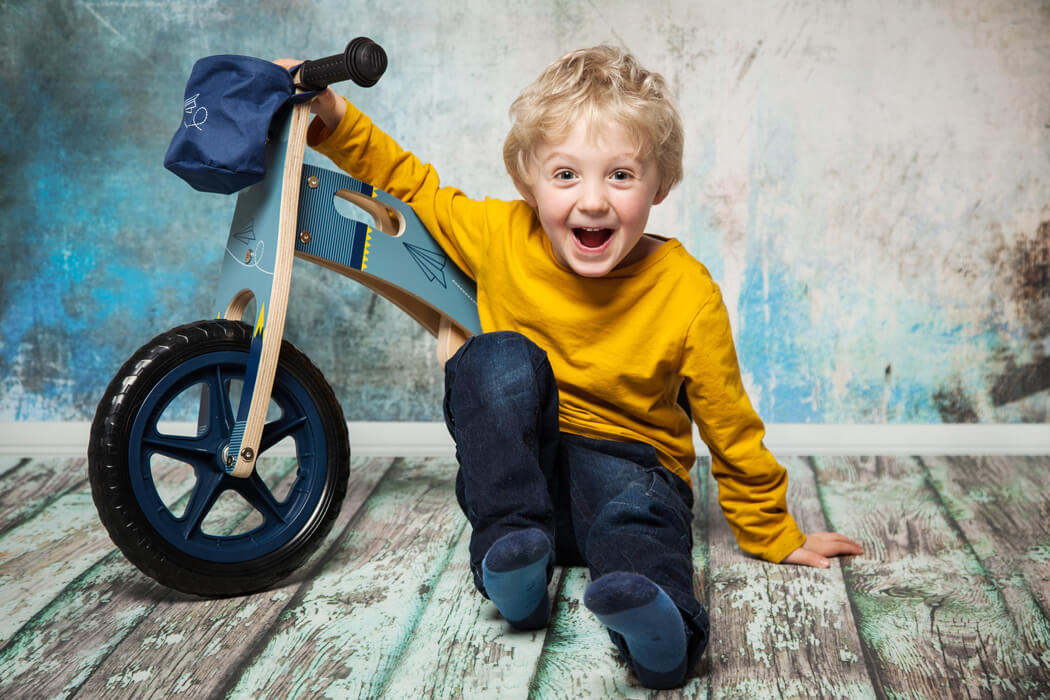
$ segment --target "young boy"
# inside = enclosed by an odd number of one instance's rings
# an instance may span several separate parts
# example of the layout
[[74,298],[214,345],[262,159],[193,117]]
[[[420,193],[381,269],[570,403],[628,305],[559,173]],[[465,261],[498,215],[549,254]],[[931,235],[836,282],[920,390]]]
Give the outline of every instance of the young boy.
[[720,504],[743,550],[771,561],[828,567],[827,556],[861,553],[859,545],[835,533],[802,534],[785,506],[786,473],[762,444],[764,429],[742,386],[726,310],[709,272],[676,241],[644,233],[650,207],[661,202],[681,177],[683,134],[680,118],[660,75],[644,70],[630,54],[608,45],[571,52],[553,63],[511,106],[513,124],[503,149],[506,166],[523,200],[471,200],[457,189],[441,186],[435,170],[402,149],[358,110],[328,89],[315,100],[309,143],[348,172],[408,202],[455,263],[477,281],[482,335],[470,339],[446,364],[445,420],[458,448],[457,497],[473,528],[469,556],[476,586],[515,628],[534,629],[546,625],[551,610],[547,587],[554,564],[587,564],[592,578],[583,598],[646,687],[665,688],[680,686],[708,643],[708,617],[693,593],[690,470],[695,461],[690,418],[676,400],[683,385],[692,415],[711,453]]

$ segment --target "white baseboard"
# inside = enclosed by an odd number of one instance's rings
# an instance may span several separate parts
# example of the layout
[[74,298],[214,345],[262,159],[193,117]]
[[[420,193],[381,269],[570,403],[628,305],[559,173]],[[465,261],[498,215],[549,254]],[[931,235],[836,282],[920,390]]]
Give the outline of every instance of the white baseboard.
[[[766,444],[778,456],[799,455],[1050,455],[1050,424],[864,424],[768,424]],[[455,447],[444,425],[436,422],[350,422],[351,451],[354,456],[452,456]],[[85,456],[90,429],[89,422],[21,422],[0,422],[0,455],[32,457],[41,456]],[[698,453],[705,454],[707,450],[694,433]],[[183,433],[189,424],[177,426],[176,431]]]

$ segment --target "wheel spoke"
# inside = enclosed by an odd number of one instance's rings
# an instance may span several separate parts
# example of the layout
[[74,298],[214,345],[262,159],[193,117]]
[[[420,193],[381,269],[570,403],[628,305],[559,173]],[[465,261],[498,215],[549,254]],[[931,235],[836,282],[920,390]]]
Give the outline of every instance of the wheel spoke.
[[200,470],[198,474],[198,478],[182,518],[184,539],[189,540],[200,533],[201,525],[215,503],[220,492],[219,487],[224,478],[224,474],[217,472]]
[[209,398],[207,419],[211,425],[217,425],[223,432],[223,437],[228,436],[232,430],[235,420],[229,394],[228,380],[224,377],[221,366],[216,366],[213,373],[206,382]]
[[285,523],[288,507],[278,502],[268,487],[256,471],[254,471],[248,479],[236,479],[232,487],[251,505],[262,515],[265,521],[272,523]]
[[214,458],[213,452],[207,448],[199,438],[155,434],[143,438],[142,443],[155,452],[179,461],[188,463],[196,468],[198,472],[212,470],[207,466]]
[[306,415],[292,418],[282,418],[267,424],[264,427],[259,446],[259,453],[261,454],[285,438],[292,434],[307,422]]

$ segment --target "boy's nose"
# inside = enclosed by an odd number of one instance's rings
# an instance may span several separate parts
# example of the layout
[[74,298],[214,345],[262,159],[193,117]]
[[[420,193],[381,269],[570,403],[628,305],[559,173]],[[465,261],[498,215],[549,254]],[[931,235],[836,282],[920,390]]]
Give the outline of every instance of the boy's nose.
[[603,188],[594,184],[583,186],[577,205],[578,210],[587,213],[602,213],[608,209],[608,203]]

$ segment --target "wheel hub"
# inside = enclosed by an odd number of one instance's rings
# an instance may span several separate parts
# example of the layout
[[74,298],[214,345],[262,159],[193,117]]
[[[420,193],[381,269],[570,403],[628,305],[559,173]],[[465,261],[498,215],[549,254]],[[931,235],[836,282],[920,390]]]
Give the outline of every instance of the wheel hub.
[[229,440],[224,441],[217,453],[218,462],[220,467],[225,468],[234,466],[235,459],[229,454]]

